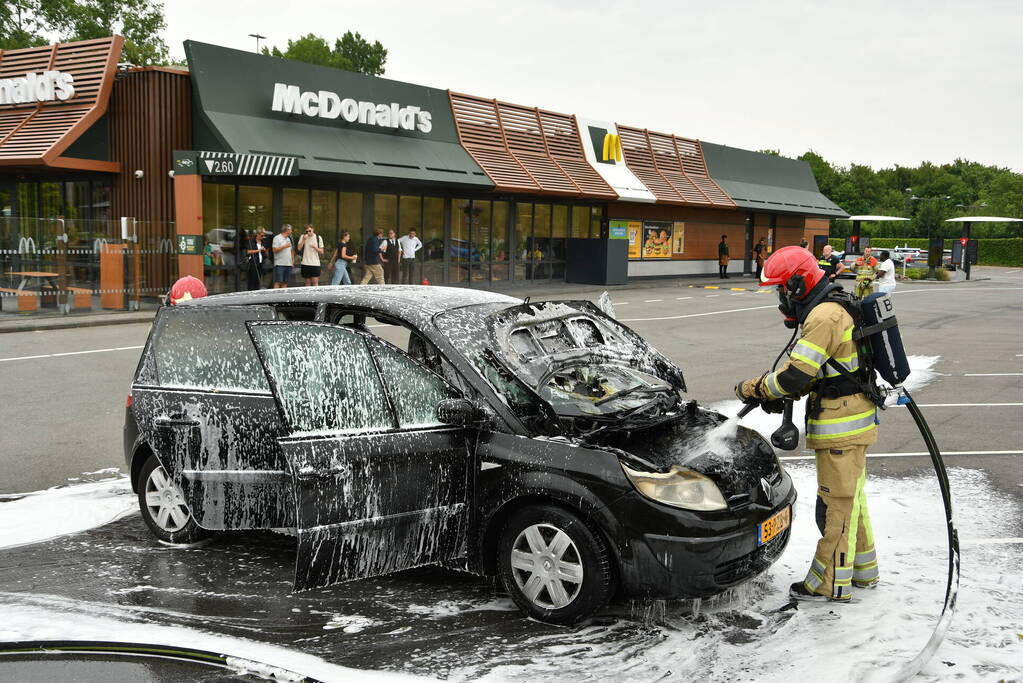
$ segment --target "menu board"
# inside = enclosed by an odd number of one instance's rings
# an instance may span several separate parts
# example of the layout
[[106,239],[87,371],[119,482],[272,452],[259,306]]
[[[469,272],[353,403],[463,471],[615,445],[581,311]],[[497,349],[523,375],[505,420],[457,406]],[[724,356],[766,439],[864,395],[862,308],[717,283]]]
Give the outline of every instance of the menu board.
[[643,236],[642,259],[670,259],[672,252],[672,236],[673,224],[669,222],[648,221],[643,224]]
[[642,254],[642,240],[643,224],[638,221],[629,221],[627,224],[627,230],[629,242],[628,253],[628,258],[633,259],[639,259]]

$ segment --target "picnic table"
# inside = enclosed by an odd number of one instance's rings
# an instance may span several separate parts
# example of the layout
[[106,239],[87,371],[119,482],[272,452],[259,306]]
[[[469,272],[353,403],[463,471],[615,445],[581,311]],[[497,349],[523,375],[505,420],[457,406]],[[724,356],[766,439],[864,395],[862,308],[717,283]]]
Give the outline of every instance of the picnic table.
[[34,279],[39,280],[39,289],[48,284],[56,289],[58,285],[56,281],[59,276],[58,273],[39,271],[11,271],[8,273],[12,278],[13,283],[13,276],[20,276],[21,280],[15,289],[20,290],[24,290],[27,284]]

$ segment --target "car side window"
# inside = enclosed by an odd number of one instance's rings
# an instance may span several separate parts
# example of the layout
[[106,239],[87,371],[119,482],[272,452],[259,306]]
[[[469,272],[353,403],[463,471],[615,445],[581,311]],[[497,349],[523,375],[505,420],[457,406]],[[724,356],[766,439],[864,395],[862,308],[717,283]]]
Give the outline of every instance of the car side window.
[[437,416],[437,405],[442,400],[456,397],[457,393],[446,381],[394,347],[370,336],[367,340],[376,358],[390,398],[395,410],[400,428],[417,428],[440,425]]
[[302,323],[277,322],[252,324],[251,332],[275,385],[275,390],[291,432],[298,435],[365,432],[394,428],[394,423],[376,367],[362,335],[349,329],[320,323]]
[[269,385],[245,327],[245,321],[271,319],[274,313],[265,307],[203,308],[165,308],[160,314],[154,352],[157,383],[163,387],[207,390],[269,392]]

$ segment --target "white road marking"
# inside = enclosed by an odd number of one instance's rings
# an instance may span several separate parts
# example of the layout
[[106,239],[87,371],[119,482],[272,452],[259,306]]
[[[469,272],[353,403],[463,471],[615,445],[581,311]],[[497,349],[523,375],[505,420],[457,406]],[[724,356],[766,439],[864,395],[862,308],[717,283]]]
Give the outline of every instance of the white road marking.
[[1023,373],[965,373],[964,376],[968,377],[985,376],[1023,376]]
[[709,294],[711,295],[706,295],[706,298],[710,298],[719,296],[719,294]]
[[744,294],[745,293],[739,292],[735,292],[737,293],[732,293],[731,296],[740,296]]
[[777,309],[775,305],[761,306],[699,313],[671,316],[630,319],[622,319],[621,322],[630,322],[653,321],[682,319],[738,312],[766,309]]
[[[1017,450],[998,450],[994,451],[945,451],[941,453],[944,456],[977,455],[1023,455],[1023,451]],[[929,452],[878,453],[872,453],[868,452],[866,457],[909,457],[930,456]],[[816,456],[810,455],[804,456],[780,456],[779,459],[784,460],[814,460]]]
[[141,345],[139,346],[116,347],[112,348],[87,350],[83,351],[67,352],[48,354],[44,354],[20,357],[0,358],[0,362],[36,359],[44,358],[59,357],[78,355],[117,351],[132,350],[138,350],[145,347]]
[[661,302],[664,300],[662,299],[653,299],[651,300],[645,300],[644,303],[648,303]]
[[[676,297],[676,300],[685,300],[693,298],[689,296],[688,296],[686,297]],[[1018,354],[1022,356],[1023,356],[1023,354]]]
[[617,306],[629,305],[629,302],[613,302],[614,305]]
[[1008,271],[1004,274],[1013,274],[1019,272],[1021,272],[1020,269],[1016,269],[1014,270]]

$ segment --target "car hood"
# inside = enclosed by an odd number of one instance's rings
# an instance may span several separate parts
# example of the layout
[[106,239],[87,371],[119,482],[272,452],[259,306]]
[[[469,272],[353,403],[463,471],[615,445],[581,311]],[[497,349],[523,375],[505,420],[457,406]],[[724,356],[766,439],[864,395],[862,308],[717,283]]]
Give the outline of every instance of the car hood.
[[628,432],[617,432],[609,434],[600,439],[600,444],[615,450],[621,460],[631,468],[646,471],[666,472],[673,467],[686,468],[708,476],[716,483],[732,506],[743,499],[760,500],[765,480],[769,487],[778,482],[781,472],[774,450],[762,436],[752,430],[739,426],[734,435],[726,438],[719,436],[713,431],[727,419],[721,414],[703,409],[692,402],[678,415],[652,427]]

